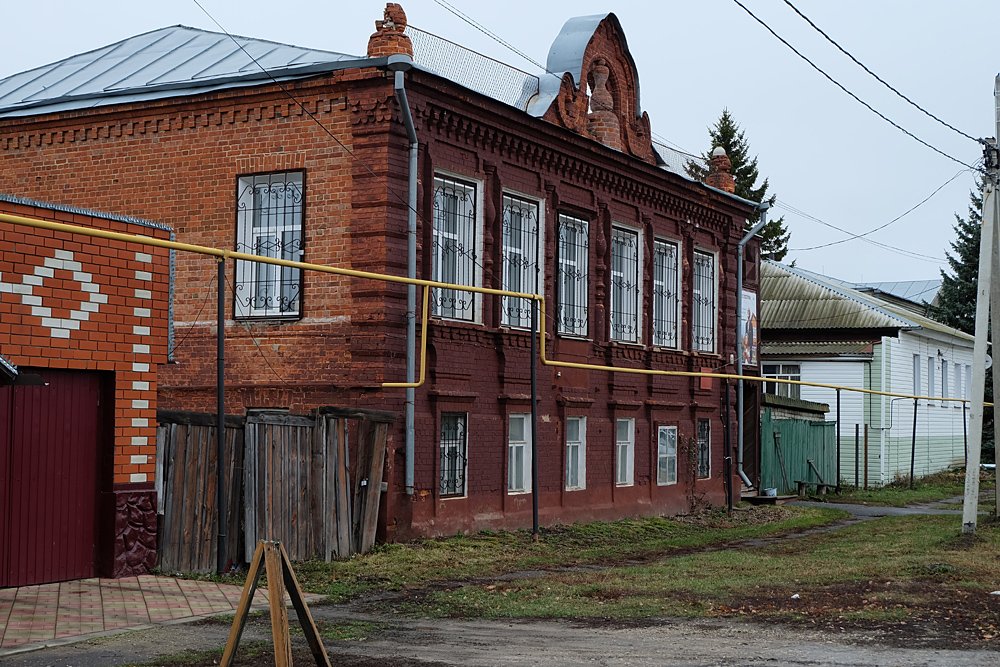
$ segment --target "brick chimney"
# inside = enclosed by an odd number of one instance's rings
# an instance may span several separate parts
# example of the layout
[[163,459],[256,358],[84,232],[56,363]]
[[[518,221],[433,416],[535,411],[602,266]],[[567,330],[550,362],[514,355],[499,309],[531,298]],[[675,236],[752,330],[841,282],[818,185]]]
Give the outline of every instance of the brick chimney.
[[370,37],[367,49],[367,56],[372,58],[403,54],[413,57],[413,48],[411,40],[404,32],[407,22],[405,12],[399,3],[387,3],[384,12],[384,19],[375,22],[376,30]]
[[732,174],[732,163],[722,146],[715,148],[712,152],[709,162],[709,172],[705,180],[705,184],[730,193],[735,193],[735,180]]

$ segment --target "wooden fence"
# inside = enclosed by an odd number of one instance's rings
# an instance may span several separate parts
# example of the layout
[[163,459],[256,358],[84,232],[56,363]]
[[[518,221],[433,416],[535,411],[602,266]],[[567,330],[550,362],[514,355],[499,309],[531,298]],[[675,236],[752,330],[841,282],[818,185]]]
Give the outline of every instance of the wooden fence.
[[[306,417],[273,411],[253,411],[245,417],[226,417],[226,434],[224,483],[227,494],[227,554],[230,562],[248,562],[259,539],[280,540],[293,560],[344,558],[370,550],[375,542],[390,414],[372,411],[323,408]],[[214,415],[160,411],[158,415],[157,468],[158,509],[161,516],[159,548],[161,569],[168,571],[212,571],[216,566],[218,513],[216,509],[216,428]]]

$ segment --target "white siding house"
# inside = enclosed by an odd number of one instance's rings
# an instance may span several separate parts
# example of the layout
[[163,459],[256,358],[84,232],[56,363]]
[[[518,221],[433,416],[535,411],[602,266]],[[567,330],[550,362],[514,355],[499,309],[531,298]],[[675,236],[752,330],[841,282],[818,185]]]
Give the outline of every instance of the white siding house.
[[[885,396],[840,390],[840,416],[837,412],[837,393],[835,389],[803,386],[798,389],[800,398],[830,405],[827,420],[840,420],[840,472],[842,483],[881,485],[910,475],[911,459],[916,477],[964,464],[967,414],[962,401],[946,400],[967,398],[972,359],[972,337],[943,325],[897,304],[847,287],[845,283],[793,267],[763,261],[761,289],[761,375],[882,391],[905,396]],[[782,392],[778,385],[770,384],[765,391]],[[864,465],[867,426],[867,478]],[[914,408],[916,403],[916,436],[914,441]]]

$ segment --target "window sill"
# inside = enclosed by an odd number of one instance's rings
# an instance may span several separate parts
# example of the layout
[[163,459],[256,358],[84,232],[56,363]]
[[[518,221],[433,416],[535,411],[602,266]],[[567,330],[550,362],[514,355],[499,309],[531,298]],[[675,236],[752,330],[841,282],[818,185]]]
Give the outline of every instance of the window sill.
[[567,487],[563,490],[566,492],[575,492],[582,491],[586,490],[586,487]]
[[463,495],[439,495],[439,500],[444,501],[459,500],[463,500],[468,498],[467,494]]
[[636,483],[632,482],[628,482],[630,483],[617,483],[615,484],[616,488],[627,488],[634,487]]
[[522,490],[516,491],[508,490],[507,493],[508,496],[520,496],[527,495],[531,494],[531,490],[530,489],[526,490]]
[[665,487],[676,486],[677,484],[677,480],[670,482],[661,482],[657,481],[656,486],[661,487]]
[[252,316],[234,316],[233,321],[237,323],[279,324],[302,321],[303,317],[300,313],[295,315],[277,316],[272,315]]

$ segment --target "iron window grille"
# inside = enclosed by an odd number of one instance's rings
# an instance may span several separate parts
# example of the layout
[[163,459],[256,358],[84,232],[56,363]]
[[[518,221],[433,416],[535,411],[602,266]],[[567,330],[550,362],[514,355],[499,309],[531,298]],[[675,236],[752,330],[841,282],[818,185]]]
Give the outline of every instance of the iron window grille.
[[523,414],[509,415],[508,456],[508,493],[522,493],[531,491],[531,478],[530,474],[531,462],[531,437],[529,415]]
[[639,330],[639,237],[637,232],[615,227],[612,231],[611,248],[611,287],[610,324],[611,340],[637,343]]
[[[503,289],[523,293],[538,293],[539,269],[538,253],[539,249],[539,206],[537,202],[509,195],[503,195]],[[502,325],[517,328],[531,328],[532,300],[522,298],[503,296],[501,302]]]
[[634,482],[634,445],[635,423],[634,419],[616,419],[616,485],[621,486],[631,486]]
[[[763,377],[790,380],[801,380],[801,366],[798,364],[790,364],[783,363],[779,364],[765,364],[762,366],[761,373]],[[764,392],[769,394],[798,399],[801,397],[801,385],[780,383],[768,383],[764,382]]]
[[678,267],[678,247],[676,243],[656,240],[654,244],[653,271],[653,345],[674,348],[678,347],[679,276]]
[[695,251],[694,256],[692,326],[693,346],[696,351],[709,352],[714,352],[716,344],[715,256],[710,253]]
[[[435,281],[474,286],[478,285],[478,279],[476,188],[475,184],[438,176],[434,180],[433,264],[431,277]],[[433,315],[443,318],[466,321],[475,321],[477,312],[477,299],[475,293],[449,288],[432,288]]]
[[446,413],[441,415],[440,454],[440,479],[439,492],[441,496],[464,496],[466,492],[467,458],[467,413]]
[[699,419],[697,423],[697,477],[701,479],[709,478],[711,474],[711,434],[710,421],[707,419]]
[[557,320],[557,329],[559,334],[586,337],[589,329],[588,309],[589,287],[589,226],[586,221],[566,215],[560,214],[559,218]]
[[677,426],[659,426],[658,431],[657,464],[657,485],[669,485],[677,483]]
[[586,417],[566,417],[566,489],[571,490],[585,489],[586,485]]
[[[238,179],[237,202],[237,236],[235,249],[240,252],[288,260],[301,261],[304,254],[303,237],[303,172],[286,172],[242,177]],[[300,315],[302,278],[300,269],[249,261],[237,261],[234,291],[235,316],[239,318],[295,317]]]

